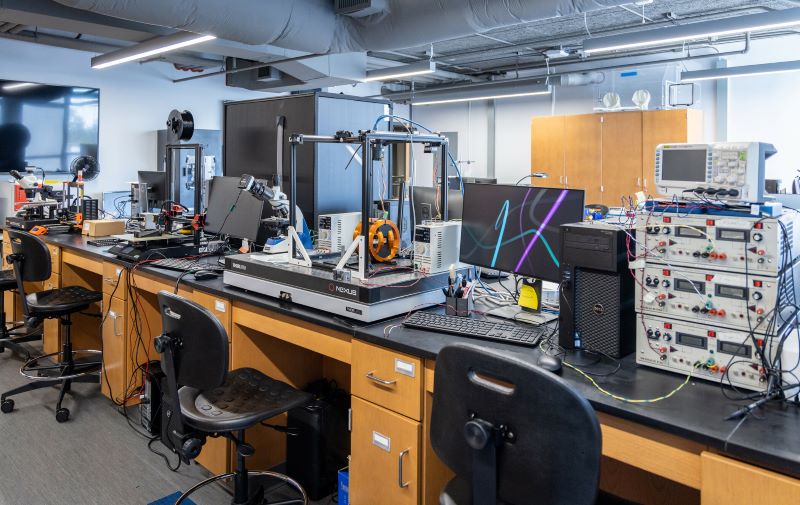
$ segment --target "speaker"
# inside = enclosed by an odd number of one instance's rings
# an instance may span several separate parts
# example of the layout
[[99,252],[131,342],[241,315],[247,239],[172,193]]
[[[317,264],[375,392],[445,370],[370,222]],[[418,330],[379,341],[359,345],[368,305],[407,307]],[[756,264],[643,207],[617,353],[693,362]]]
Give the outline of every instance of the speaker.
[[634,278],[628,267],[627,248],[627,236],[623,228],[587,223],[576,223],[561,226],[560,286],[561,290],[559,324],[559,345],[567,349],[595,350],[616,358],[620,358],[635,351],[635,341]]

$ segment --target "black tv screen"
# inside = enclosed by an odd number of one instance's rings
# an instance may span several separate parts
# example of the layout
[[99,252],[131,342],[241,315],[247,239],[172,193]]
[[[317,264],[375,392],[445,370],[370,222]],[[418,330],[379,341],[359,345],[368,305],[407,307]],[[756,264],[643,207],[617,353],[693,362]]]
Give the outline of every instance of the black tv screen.
[[21,81],[0,81],[0,173],[6,173],[12,170],[24,170],[26,166],[40,167],[49,173],[67,172],[73,159],[82,155],[89,155],[97,158],[98,153],[99,115],[99,89],[67,86],[57,86]]

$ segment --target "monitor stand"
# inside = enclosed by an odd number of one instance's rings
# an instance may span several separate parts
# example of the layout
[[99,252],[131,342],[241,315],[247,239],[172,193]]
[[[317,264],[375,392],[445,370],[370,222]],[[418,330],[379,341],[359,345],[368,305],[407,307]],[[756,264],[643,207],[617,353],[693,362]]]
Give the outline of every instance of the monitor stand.
[[558,315],[550,313],[534,313],[526,311],[517,304],[498,307],[487,311],[486,314],[492,316],[535,325],[543,325],[548,323],[557,319]]

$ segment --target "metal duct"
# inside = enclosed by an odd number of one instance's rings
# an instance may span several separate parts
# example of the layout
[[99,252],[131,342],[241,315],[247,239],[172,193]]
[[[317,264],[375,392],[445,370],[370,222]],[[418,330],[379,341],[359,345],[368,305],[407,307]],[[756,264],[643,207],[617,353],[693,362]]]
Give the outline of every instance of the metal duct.
[[558,78],[558,84],[561,86],[582,86],[602,83],[605,79],[605,74],[602,72],[586,72],[584,73],[570,73],[562,75]]
[[220,38],[252,45],[271,44],[283,48],[320,54],[385,50],[416,46],[486,31],[496,28],[536,20],[585,12],[627,3],[631,0],[387,0],[384,12],[361,18],[335,15],[333,2],[329,0],[110,0],[54,0],[63,5],[113,17],[216,36]]

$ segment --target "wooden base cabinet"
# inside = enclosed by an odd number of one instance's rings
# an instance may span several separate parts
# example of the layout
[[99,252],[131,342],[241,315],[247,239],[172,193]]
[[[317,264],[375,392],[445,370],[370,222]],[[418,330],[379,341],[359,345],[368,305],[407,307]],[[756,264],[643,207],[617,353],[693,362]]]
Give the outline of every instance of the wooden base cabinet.
[[385,505],[415,505],[419,503],[420,493],[419,477],[420,465],[421,423],[400,415],[354,396],[352,396],[352,423],[350,477],[350,504],[355,505],[370,505],[378,503]]

